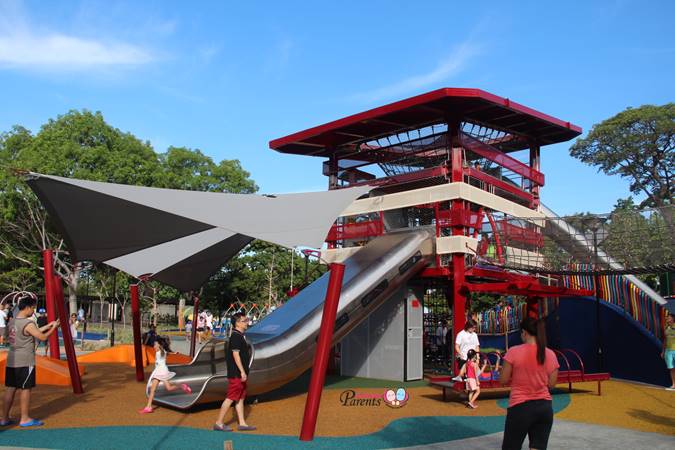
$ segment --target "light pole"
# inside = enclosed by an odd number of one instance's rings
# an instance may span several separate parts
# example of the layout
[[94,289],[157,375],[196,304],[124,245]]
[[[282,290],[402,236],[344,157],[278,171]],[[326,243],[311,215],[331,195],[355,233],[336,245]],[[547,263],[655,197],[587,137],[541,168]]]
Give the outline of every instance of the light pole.
[[596,307],[596,325],[597,347],[597,361],[599,370],[603,370],[604,364],[602,350],[602,339],[600,325],[600,306],[599,283],[599,269],[598,246],[607,236],[607,231],[605,227],[608,218],[600,216],[592,216],[584,221],[589,230],[591,231],[593,239],[593,284]]

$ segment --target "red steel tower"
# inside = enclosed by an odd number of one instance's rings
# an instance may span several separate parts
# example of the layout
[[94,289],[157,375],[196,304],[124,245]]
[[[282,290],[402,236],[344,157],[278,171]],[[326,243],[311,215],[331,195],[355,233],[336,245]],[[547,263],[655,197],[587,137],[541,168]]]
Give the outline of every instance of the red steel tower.
[[369,197],[357,200],[343,212],[326,239],[328,247],[321,257],[329,262],[344,260],[370,239],[393,230],[423,226],[436,227],[435,261],[417,276],[435,278],[445,284],[448,302],[453,311],[453,331],[456,336],[466,322],[465,307],[469,292],[485,292],[528,296],[528,313],[537,314],[538,299],[576,294],[580,292],[557,286],[553,279],[533,275],[531,270],[542,263],[544,214],[539,211],[540,191],[545,179],[540,169],[541,147],[567,141],[581,134],[580,127],[479,89],[443,88],[343,118],[271,141],[269,146],[278,152],[326,158],[322,171],[328,178],[328,189],[367,184],[374,187]]

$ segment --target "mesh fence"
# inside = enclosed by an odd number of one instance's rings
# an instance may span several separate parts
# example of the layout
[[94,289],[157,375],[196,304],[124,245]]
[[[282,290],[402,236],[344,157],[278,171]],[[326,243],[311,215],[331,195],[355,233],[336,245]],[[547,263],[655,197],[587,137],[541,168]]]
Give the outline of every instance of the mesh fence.
[[503,216],[495,218],[496,229],[490,227],[480,240],[486,239],[486,243],[479,243],[478,249],[485,249],[479,256],[499,265],[534,272],[557,274],[576,274],[594,272],[602,274],[622,274],[657,273],[675,271],[675,234],[672,222],[673,206],[664,208],[643,210],[628,209],[616,211],[610,214],[594,215],[590,214],[547,219],[518,218]]

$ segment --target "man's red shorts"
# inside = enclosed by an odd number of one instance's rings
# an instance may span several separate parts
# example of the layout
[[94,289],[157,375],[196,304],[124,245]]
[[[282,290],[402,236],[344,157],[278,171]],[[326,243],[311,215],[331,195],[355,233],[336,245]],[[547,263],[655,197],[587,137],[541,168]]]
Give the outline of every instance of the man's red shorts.
[[246,383],[240,378],[228,378],[227,399],[237,401],[245,399],[246,395]]

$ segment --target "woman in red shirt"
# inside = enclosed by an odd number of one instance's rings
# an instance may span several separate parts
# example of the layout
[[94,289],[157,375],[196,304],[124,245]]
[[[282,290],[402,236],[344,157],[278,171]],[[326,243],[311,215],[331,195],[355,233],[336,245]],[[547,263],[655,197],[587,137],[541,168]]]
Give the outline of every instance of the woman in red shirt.
[[530,449],[546,449],[553,422],[552,398],[548,389],[556,385],[559,365],[554,352],[546,347],[546,335],[544,319],[525,318],[521,324],[521,337],[524,344],[511,347],[504,357],[503,371],[500,378],[501,383],[505,385],[510,383],[511,387],[503,440],[502,449],[520,449],[526,435],[528,435]]

